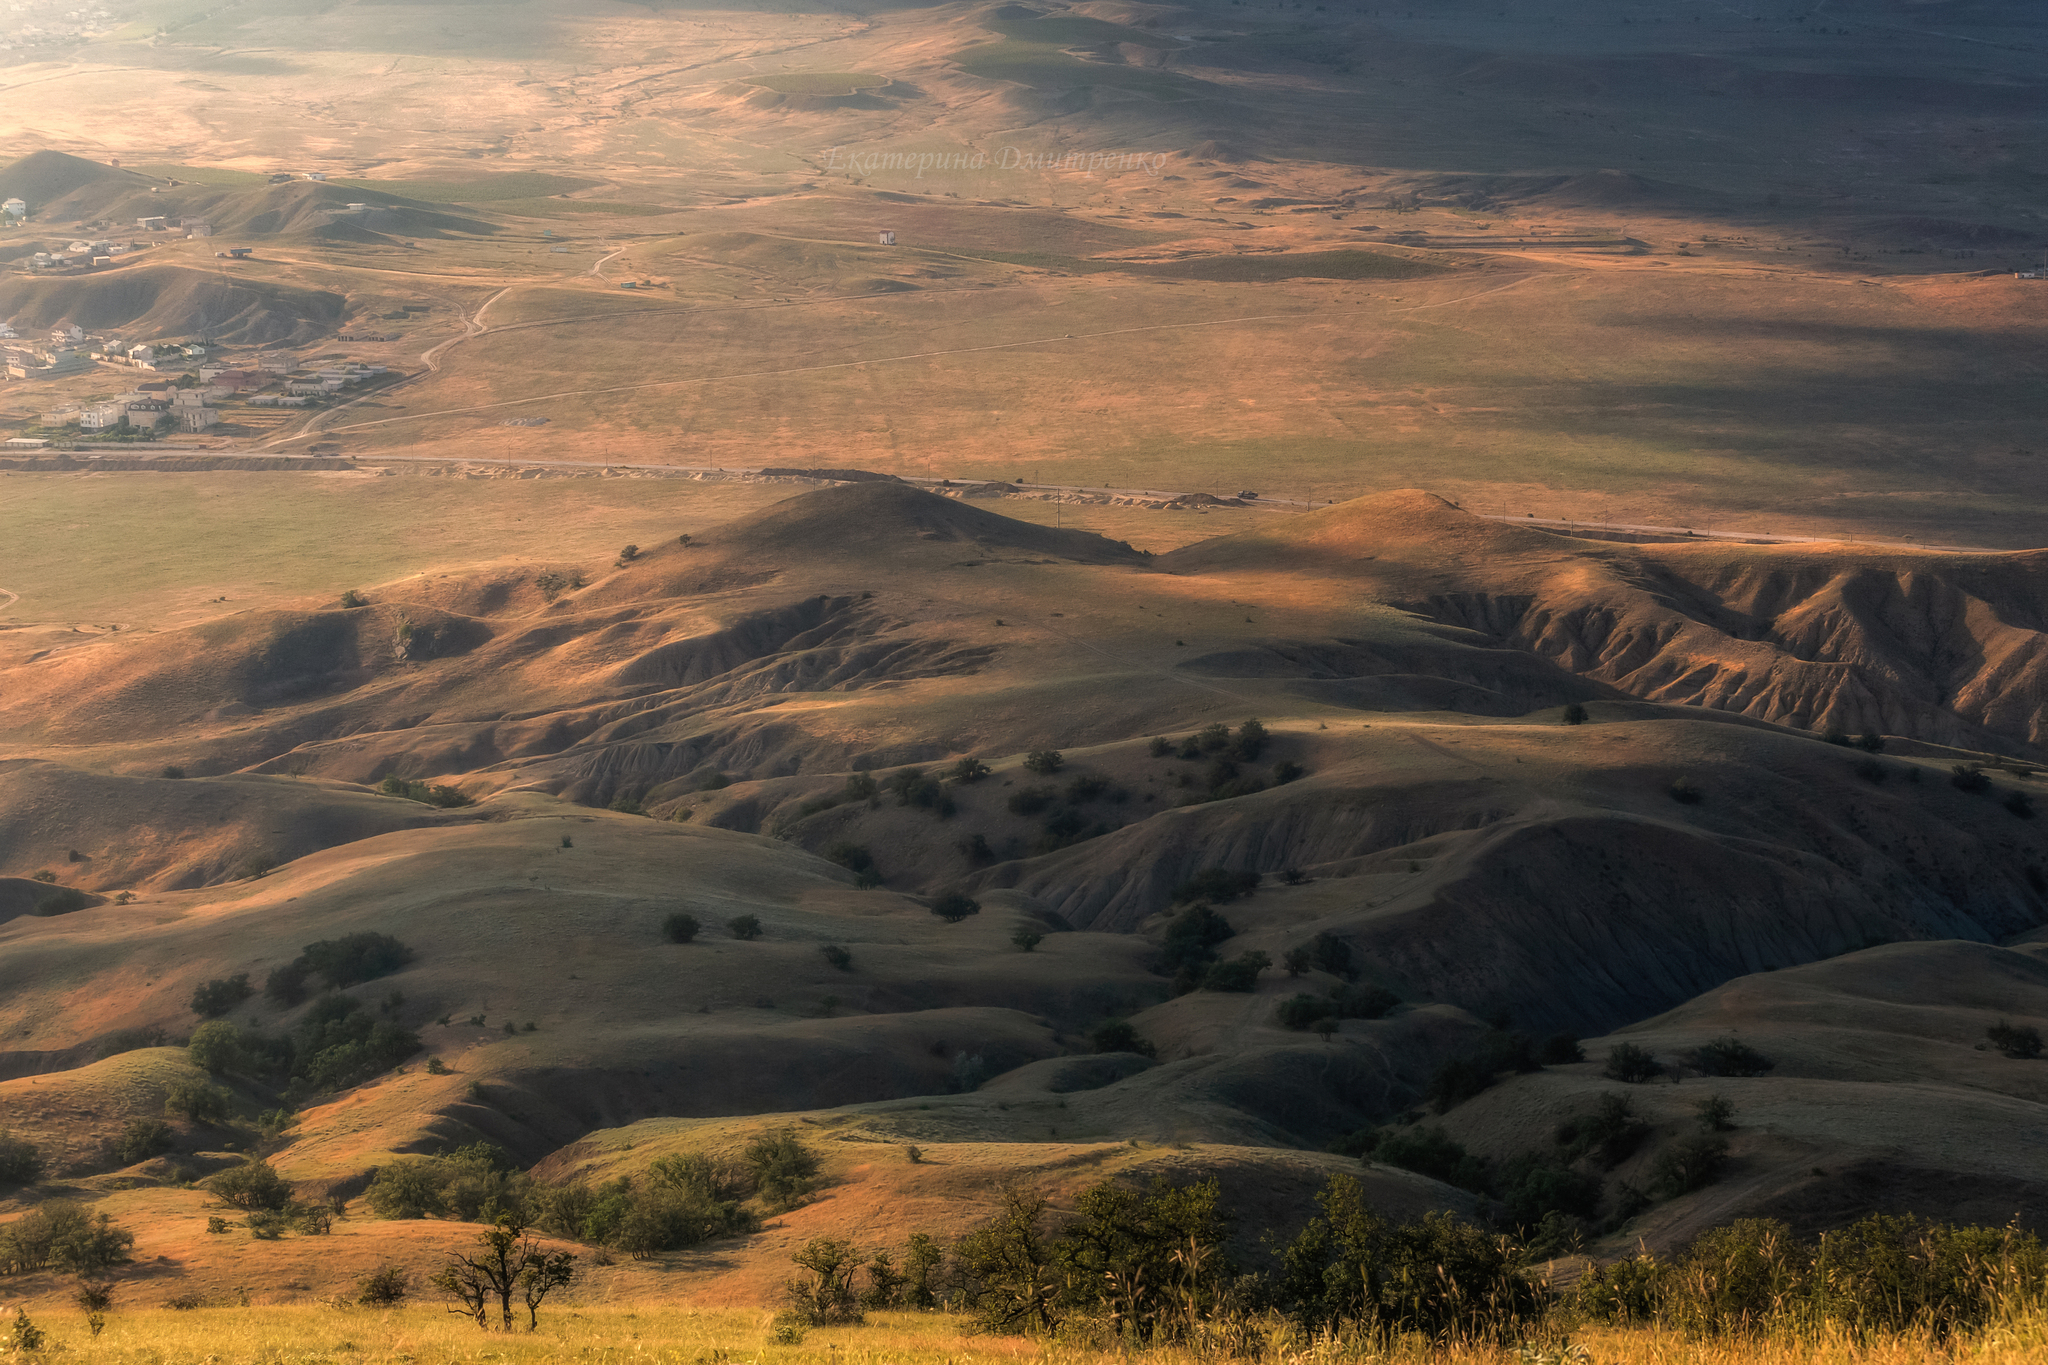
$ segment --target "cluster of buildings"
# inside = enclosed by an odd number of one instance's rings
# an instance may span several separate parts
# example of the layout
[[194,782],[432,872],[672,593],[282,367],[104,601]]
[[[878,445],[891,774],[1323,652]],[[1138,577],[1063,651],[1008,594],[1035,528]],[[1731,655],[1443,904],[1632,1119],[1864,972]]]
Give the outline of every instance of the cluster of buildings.
[[148,343],[129,346],[115,338],[90,336],[74,325],[61,326],[36,339],[22,339],[11,324],[0,322],[0,350],[8,377],[20,379],[63,378],[103,368],[146,372],[176,371],[182,379],[143,379],[123,393],[79,407],[63,407],[42,413],[42,426],[52,429],[76,423],[82,434],[165,427],[182,433],[202,433],[222,421],[220,402],[239,399],[254,407],[304,407],[330,395],[388,374],[390,368],[351,360],[306,367],[288,353],[272,352],[234,361],[208,360],[215,348],[200,344]]
[[24,60],[33,49],[48,47],[69,47],[116,26],[119,21],[111,11],[101,6],[68,4],[61,0],[46,0],[42,3],[13,3],[8,6],[10,13],[4,28],[0,28],[0,54],[17,54],[16,60]]

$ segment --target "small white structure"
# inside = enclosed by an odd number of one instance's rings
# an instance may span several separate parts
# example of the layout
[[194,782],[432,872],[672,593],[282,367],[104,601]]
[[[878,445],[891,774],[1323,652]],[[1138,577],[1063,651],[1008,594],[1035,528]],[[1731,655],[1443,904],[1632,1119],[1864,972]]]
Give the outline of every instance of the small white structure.
[[326,172],[311,171],[304,173],[304,178],[310,181],[325,181],[328,177]]
[[214,234],[210,224],[202,221],[188,221],[182,224],[188,238],[207,238]]
[[0,212],[16,220],[21,220],[27,216],[28,209],[26,203],[18,197],[12,197],[0,203]]
[[0,445],[8,449],[29,450],[45,448],[49,443],[46,438],[13,437],[1,442]]
[[155,348],[151,345],[146,343],[129,348],[127,352],[128,358],[141,362],[153,362],[156,355]]
[[892,246],[897,244],[896,233],[892,230],[884,230],[879,233],[879,245]]
[[152,216],[137,217],[136,222],[139,229],[148,232],[164,230],[167,226],[167,220],[166,216],[156,215]]
[[201,406],[180,406],[175,410],[181,430],[190,433],[201,432],[220,422],[220,414],[218,410]]
[[126,424],[128,420],[128,411],[126,403],[104,403],[89,408],[80,415],[79,422],[82,431],[99,431],[115,429]]

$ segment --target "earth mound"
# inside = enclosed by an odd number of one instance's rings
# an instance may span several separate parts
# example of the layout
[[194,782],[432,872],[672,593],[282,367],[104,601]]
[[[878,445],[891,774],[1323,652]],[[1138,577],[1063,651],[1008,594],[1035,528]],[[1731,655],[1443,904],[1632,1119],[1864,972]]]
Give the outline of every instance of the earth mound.
[[222,275],[179,265],[147,265],[90,275],[45,279],[22,276],[0,279],[0,313],[11,313],[17,326],[44,328],[67,322],[92,330],[121,330],[156,336],[206,336],[210,339],[237,344],[303,343],[328,334],[343,316],[347,300],[338,293]]

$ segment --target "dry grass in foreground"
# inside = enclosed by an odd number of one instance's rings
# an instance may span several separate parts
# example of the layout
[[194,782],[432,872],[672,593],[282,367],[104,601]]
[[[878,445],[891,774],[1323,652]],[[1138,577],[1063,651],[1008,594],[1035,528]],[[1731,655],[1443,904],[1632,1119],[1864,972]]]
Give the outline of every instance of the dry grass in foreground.
[[[1123,1352],[1072,1342],[973,1334],[966,1319],[945,1314],[874,1314],[866,1326],[812,1330],[797,1344],[777,1344],[769,1309],[701,1312],[665,1306],[601,1305],[544,1312],[538,1332],[480,1332],[467,1318],[428,1304],[385,1310],[298,1305],[120,1312],[118,1302],[102,1334],[93,1339],[80,1312],[45,1313],[35,1325],[47,1335],[40,1351],[11,1353],[13,1312],[0,1316],[0,1353],[14,1359],[193,1365],[255,1365],[261,1361],[358,1365],[493,1361],[509,1365],[630,1361],[638,1365],[986,1365],[1031,1362],[1035,1365],[1190,1365],[1233,1358],[1205,1343]],[[1851,1365],[2028,1365],[2048,1358],[2048,1317],[2035,1315],[1944,1344],[1925,1337],[1826,1337],[1810,1341],[1733,1337],[1696,1341],[1669,1329],[1589,1326],[1578,1332],[1551,1331],[1519,1347],[1472,1345],[1435,1347],[1415,1337],[1382,1348],[1362,1341],[1312,1340],[1278,1320],[1246,1341],[1246,1365],[1366,1364],[1525,1365]]]

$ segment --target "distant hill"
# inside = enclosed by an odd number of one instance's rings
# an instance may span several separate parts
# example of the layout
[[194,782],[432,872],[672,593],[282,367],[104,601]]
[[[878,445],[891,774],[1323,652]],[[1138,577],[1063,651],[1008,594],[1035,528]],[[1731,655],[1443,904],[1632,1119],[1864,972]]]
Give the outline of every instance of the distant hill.
[[19,197],[27,204],[33,217],[64,220],[95,216],[104,211],[103,205],[137,194],[146,195],[157,182],[147,176],[56,151],[46,150],[26,155],[0,171],[0,199]]
[[206,335],[217,341],[258,344],[308,341],[328,333],[340,321],[347,301],[340,294],[242,278],[225,278],[215,272],[175,265],[152,265],[63,278],[0,277],[0,316],[10,316],[20,328],[45,328],[65,321],[90,330],[131,330],[154,337]]

